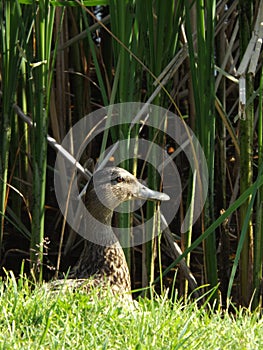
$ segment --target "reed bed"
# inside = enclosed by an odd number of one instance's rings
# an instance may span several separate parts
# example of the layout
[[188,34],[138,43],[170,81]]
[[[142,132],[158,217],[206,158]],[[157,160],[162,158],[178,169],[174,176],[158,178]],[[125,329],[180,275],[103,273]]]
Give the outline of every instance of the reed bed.
[[[261,303],[262,257],[263,252],[262,201],[263,168],[262,157],[262,54],[261,46],[263,6],[262,1],[182,1],[135,1],[93,1],[3,0],[0,6],[0,87],[1,91],[0,150],[0,205],[1,223],[0,242],[1,266],[19,273],[22,260],[26,261],[26,270],[35,280],[51,279],[55,267],[60,266],[65,272],[78,253],[79,241],[69,227],[64,226],[52,192],[55,153],[48,144],[48,134],[60,143],[70,128],[85,115],[109,104],[132,102],[149,102],[166,108],[177,114],[195,133],[205,154],[209,173],[208,194],[202,214],[195,224],[189,218],[189,230],[182,233],[180,229],[186,213],[196,192],[196,178],[182,154],[173,160],[179,170],[183,190],[180,209],[170,226],[170,231],[137,248],[126,249],[125,253],[131,270],[134,290],[161,282],[156,289],[175,284],[186,300],[192,291],[187,282],[191,270],[202,293],[209,288],[217,288],[212,298],[225,306],[231,298],[237,303],[248,306],[252,302],[254,309]],[[123,117],[119,126],[107,129],[88,147],[81,161],[97,160],[109,145],[121,140],[139,139],[143,137],[140,125],[129,126]],[[160,189],[161,181],[152,165],[138,161],[136,152],[133,159],[127,159],[120,165],[147,179],[151,188]],[[151,142],[155,142],[167,153],[172,155],[178,147],[166,135],[158,133],[156,128],[148,128],[146,137]],[[149,203],[143,216],[119,215],[118,220],[120,227],[127,227],[134,221],[156,216],[159,223],[156,207]],[[60,254],[65,247],[70,263],[66,264]],[[188,270],[175,269],[183,264],[187,265]],[[31,117],[31,122],[26,123],[20,117]],[[132,236],[124,238],[126,247]],[[156,228],[148,225],[149,233]]]

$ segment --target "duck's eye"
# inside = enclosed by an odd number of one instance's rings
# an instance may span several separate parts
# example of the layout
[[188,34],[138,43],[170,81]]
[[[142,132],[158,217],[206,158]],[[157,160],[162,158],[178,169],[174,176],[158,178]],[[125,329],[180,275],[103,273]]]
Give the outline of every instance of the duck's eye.
[[119,175],[116,179],[117,182],[119,183],[124,182],[124,178],[120,176]]

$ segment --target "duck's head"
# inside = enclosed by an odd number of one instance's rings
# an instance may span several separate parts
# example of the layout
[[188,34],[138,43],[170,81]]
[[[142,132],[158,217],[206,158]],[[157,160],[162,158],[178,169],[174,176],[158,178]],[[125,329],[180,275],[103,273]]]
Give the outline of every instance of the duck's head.
[[94,198],[95,195],[99,201],[103,204],[103,206],[111,210],[115,208],[124,201],[137,199],[159,201],[166,201],[171,198],[167,195],[157,191],[153,191],[138,181],[137,178],[127,171],[121,168],[117,167],[109,167],[95,172],[89,184],[87,191],[87,199],[88,201],[90,196]]

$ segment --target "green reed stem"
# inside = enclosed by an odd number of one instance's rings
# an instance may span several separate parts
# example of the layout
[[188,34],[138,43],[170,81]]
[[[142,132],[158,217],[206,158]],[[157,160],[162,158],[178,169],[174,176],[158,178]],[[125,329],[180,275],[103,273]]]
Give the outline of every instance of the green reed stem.
[[1,1],[0,6],[0,23],[1,33],[0,42],[1,58],[2,90],[2,96],[0,96],[2,104],[2,117],[0,120],[0,210],[1,214],[0,231],[0,254],[1,256],[2,249],[4,226],[4,215],[6,210],[7,200],[7,188],[8,170],[10,149],[11,131],[11,126],[14,116],[12,108],[15,98],[18,80],[18,76],[21,60],[21,56],[18,47],[19,42],[21,46],[24,38],[22,37],[23,31],[21,17],[21,9],[19,3],[16,1]]
[[[253,158],[252,160],[253,152],[253,137],[254,129],[253,131],[254,117],[254,103],[247,103],[246,110],[246,118],[240,121],[240,135],[239,139],[240,143],[240,193],[246,190],[251,184],[253,180]],[[253,234],[252,220],[250,219],[245,237],[243,247],[240,258],[240,290],[242,302],[246,306],[249,304],[252,293],[251,287],[252,285],[252,262],[250,257],[252,256]],[[251,28],[252,22],[252,4],[251,0],[239,0],[240,10],[240,53],[242,58],[249,43],[252,32]],[[240,207],[240,222],[242,229],[245,224],[247,217],[249,211],[250,199]],[[252,96],[254,89],[254,78],[250,75],[247,74],[246,79],[246,91],[247,101]]]
[[51,66],[51,46],[55,9],[52,5],[51,7],[48,0],[43,0],[38,2],[34,2],[33,11],[35,30],[36,47],[35,58],[37,62],[33,67],[32,72],[31,92],[33,97],[31,101],[32,115],[33,122],[35,126],[32,130],[32,154],[33,176],[33,195],[34,199],[32,213],[32,235],[30,245],[30,257],[32,270],[36,278],[42,280],[43,265],[42,267],[43,257],[44,233],[45,204],[46,182],[47,148],[47,140],[48,118],[50,91],[51,87],[50,82],[52,75],[49,70]]
[[[185,257],[196,248],[214,232],[216,228],[217,228],[242,205],[245,201],[263,186],[263,175],[261,174],[258,178],[256,182],[255,182],[243,193],[239,197],[225,212],[221,215],[205,230],[203,234],[196,239],[191,245],[191,246],[186,249],[180,257],[179,257],[163,271],[163,277],[173,268]],[[155,282],[156,282],[160,279],[156,279]],[[232,287],[232,285],[229,286]]]
[[[198,0],[194,2],[194,6],[196,16],[197,44],[197,53],[195,49],[193,33],[194,29],[192,27],[190,9],[190,2],[185,3],[186,17],[186,32],[188,41],[189,53],[189,57],[192,79],[196,113],[196,131],[207,160],[209,175],[210,175],[209,184],[208,200],[205,205],[203,226],[202,230],[210,225],[213,220],[214,214],[214,153],[215,131],[215,119],[214,106],[215,102],[214,83],[214,44],[215,10],[216,2],[213,0],[207,1],[206,6],[202,0]],[[217,266],[215,233],[212,233],[204,243],[204,258],[206,277],[209,284],[213,287],[217,285]]]
[[[261,187],[258,192],[256,202],[256,219],[254,245],[254,258],[253,281],[253,290],[255,293],[252,305],[254,309],[259,305],[260,299],[262,279],[263,250],[263,219],[263,187]],[[263,113],[262,109],[263,99],[263,68],[261,68],[261,75],[259,97],[259,108],[258,131],[258,167],[262,169],[263,163]]]

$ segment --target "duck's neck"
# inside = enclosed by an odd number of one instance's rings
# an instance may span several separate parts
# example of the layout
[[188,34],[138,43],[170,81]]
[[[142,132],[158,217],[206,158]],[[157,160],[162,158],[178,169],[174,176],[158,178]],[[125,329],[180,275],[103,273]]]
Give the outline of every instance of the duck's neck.
[[95,195],[94,198],[89,198],[89,201],[87,201],[86,207],[88,211],[87,228],[86,232],[88,234],[86,238],[90,241],[96,244],[104,246],[109,246],[114,245],[119,243],[117,238],[114,233],[111,226],[112,222],[113,210],[110,209],[104,206],[98,198]]
[[98,221],[102,223],[107,226],[111,226],[112,217],[113,215],[113,211],[110,209],[106,207],[100,202],[98,198],[95,198],[95,199],[87,203],[86,207],[90,214]]
[[131,288],[129,271],[123,250],[111,227],[113,211],[103,206],[103,205],[98,199],[89,201],[86,206],[92,219],[87,224],[88,233],[84,248],[78,262],[74,267],[70,276],[76,278],[87,278],[94,275],[96,282],[101,283],[108,282],[114,293],[119,294],[125,292],[129,292]]

